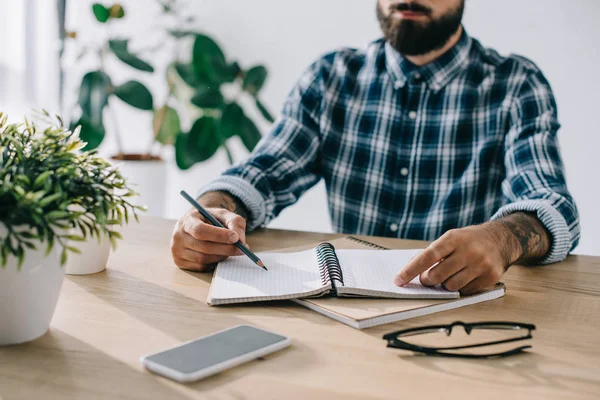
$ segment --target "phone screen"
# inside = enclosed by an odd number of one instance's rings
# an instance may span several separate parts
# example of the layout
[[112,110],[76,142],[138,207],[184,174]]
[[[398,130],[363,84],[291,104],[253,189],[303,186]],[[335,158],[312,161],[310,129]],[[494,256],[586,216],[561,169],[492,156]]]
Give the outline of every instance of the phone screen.
[[279,342],[286,340],[286,337],[248,326],[240,326],[232,329],[199,339],[166,351],[149,356],[145,359],[183,373],[191,373],[240,356]]

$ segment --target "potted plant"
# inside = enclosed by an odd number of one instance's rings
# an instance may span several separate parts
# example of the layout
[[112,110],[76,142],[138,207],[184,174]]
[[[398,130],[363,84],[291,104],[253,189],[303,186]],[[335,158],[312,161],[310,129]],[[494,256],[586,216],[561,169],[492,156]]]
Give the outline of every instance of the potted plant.
[[[261,138],[261,132],[244,110],[239,100],[245,97],[248,103],[254,103],[259,114],[268,122],[273,122],[273,118],[258,96],[268,76],[266,68],[259,64],[243,70],[237,62],[228,61],[220,47],[211,37],[193,30],[193,19],[178,0],[160,1],[164,29],[156,45],[146,51],[131,51],[128,38],[108,36],[104,44],[92,51],[87,47],[82,48],[82,54],[95,54],[98,68],[85,74],[80,85],[76,115],[71,126],[81,126],[81,138],[88,143],[86,149],[94,149],[101,145],[106,133],[106,126],[112,126],[119,152],[111,157],[122,162],[122,172],[137,184],[143,200],[152,215],[164,215],[166,172],[160,150],[163,145],[173,145],[177,167],[183,170],[210,158],[222,147],[226,153],[229,161],[233,165],[233,158],[226,141],[235,136],[239,137],[246,148],[251,152]],[[154,72],[154,68],[143,56],[144,52],[154,52],[159,50],[175,56],[168,62],[166,78],[167,93],[162,103],[157,104],[147,86],[136,80],[119,83],[105,67],[105,59],[113,57],[130,67],[149,75]],[[148,138],[148,145],[144,152],[128,153],[123,148],[118,125],[111,110],[114,98],[133,107],[152,113],[153,131]],[[107,6],[96,3],[91,7],[96,20],[108,27],[112,24],[121,23],[126,14],[122,6],[118,4]],[[77,37],[73,32],[66,37]]]
[[69,253],[80,253],[77,244],[106,237],[114,247],[121,234],[113,228],[132,218],[136,219],[139,208],[128,201],[134,195],[117,169],[98,156],[95,151],[80,151],[86,144],[80,140],[78,129],[72,132],[61,126],[51,126],[44,130],[27,121],[23,124],[7,124],[7,115],[0,114],[0,345],[15,344],[32,340],[44,334],[47,330],[57,302],[64,275],[63,265],[67,263]]

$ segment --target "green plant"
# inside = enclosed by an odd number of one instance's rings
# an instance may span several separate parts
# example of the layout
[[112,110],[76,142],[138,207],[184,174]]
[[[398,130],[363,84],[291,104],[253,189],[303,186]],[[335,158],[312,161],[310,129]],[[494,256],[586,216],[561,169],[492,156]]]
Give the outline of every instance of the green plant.
[[[224,149],[230,162],[234,162],[226,142],[233,136],[238,136],[249,151],[253,150],[261,137],[260,131],[238,102],[241,96],[249,97],[265,120],[274,123],[273,117],[258,96],[269,74],[263,65],[252,66],[244,71],[236,61],[228,61],[219,45],[209,36],[196,32],[189,25],[194,19],[187,15],[179,0],[157,0],[162,10],[162,17],[166,22],[163,39],[154,50],[170,47],[174,55],[167,67],[167,94],[162,104],[156,108],[151,93],[144,84],[137,81],[129,81],[116,86],[104,67],[104,59],[111,55],[133,68],[149,73],[154,72],[154,67],[140,57],[140,52],[134,53],[129,50],[129,39],[109,38],[105,44],[96,50],[99,61],[99,68],[86,74],[83,78],[79,92],[78,104],[81,112],[80,118],[73,122],[72,126],[81,126],[81,137],[89,143],[87,149],[93,149],[101,144],[105,136],[104,109],[109,107],[109,97],[114,96],[136,108],[153,112],[153,135],[146,153],[147,158],[153,158],[154,144],[175,145],[175,156],[177,164],[181,169],[186,169],[213,156],[220,147]],[[119,3],[109,7],[94,3],[92,10],[98,22],[109,25],[124,17],[125,13]],[[182,131],[181,111],[186,111],[189,130]],[[116,132],[118,152],[123,153],[119,131]],[[192,48],[190,57],[180,57],[191,43]],[[228,99],[224,94],[223,87],[230,85],[228,92],[235,93]]]
[[128,222],[131,215],[138,220],[138,212],[144,208],[130,204],[128,198],[135,195],[117,169],[98,156],[95,151],[79,151],[87,144],[79,138],[79,128],[73,132],[63,127],[60,118],[55,119],[58,123],[43,130],[27,120],[22,124],[7,124],[7,116],[0,112],[0,258],[2,266],[6,265],[9,254],[16,257],[21,265],[24,259],[26,249],[36,249],[36,243],[44,243],[48,254],[56,243],[61,247],[61,264],[66,262],[68,252],[80,252],[70,242],[84,241],[89,237],[108,237],[114,248],[121,235],[113,228]]

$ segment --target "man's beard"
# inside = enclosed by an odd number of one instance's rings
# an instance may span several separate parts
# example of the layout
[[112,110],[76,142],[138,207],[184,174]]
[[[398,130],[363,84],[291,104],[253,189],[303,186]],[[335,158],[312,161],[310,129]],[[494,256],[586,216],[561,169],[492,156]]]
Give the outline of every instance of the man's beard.
[[[461,1],[460,7],[444,15],[438,19],[432,19],[425,23],[412,20],[404,20],[394,23],[394,18],[392,14],[386,16],[379,2],[377,2],[377,16],[385,38],[399,53],[406,55],[413,56],[422,55],[441,48],[447,43],[450,38],[458,29],[461,23],[464,9],[464,1]],[[427,15],[431,15],[431,10],[422,6],[417,3],[403,3],[395,7],[392,11],[399,9],[426,13]]]

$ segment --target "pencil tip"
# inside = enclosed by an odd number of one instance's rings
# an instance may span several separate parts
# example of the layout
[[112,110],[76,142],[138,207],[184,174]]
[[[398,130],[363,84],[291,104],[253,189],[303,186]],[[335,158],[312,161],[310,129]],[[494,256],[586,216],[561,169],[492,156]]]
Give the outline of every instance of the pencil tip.
[[264,264],[261,260],[258,260],[257,265],[266,270],[268,270]]

